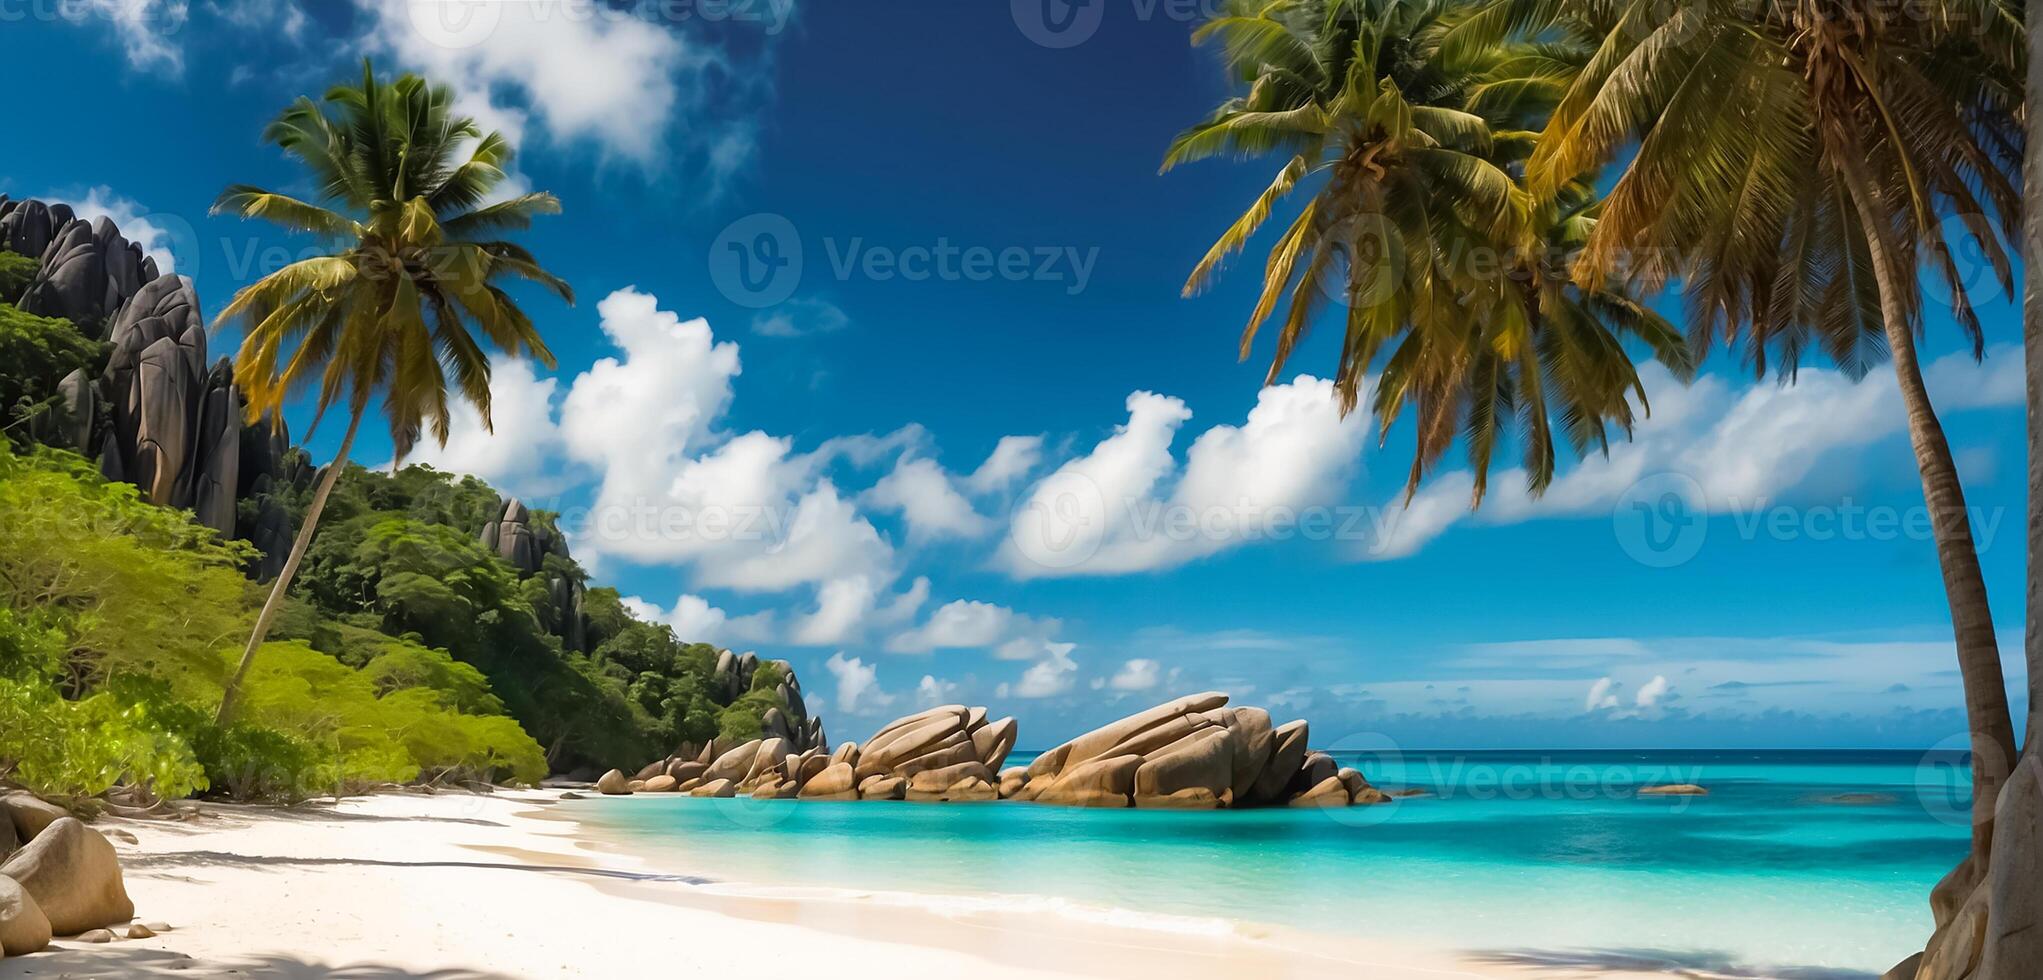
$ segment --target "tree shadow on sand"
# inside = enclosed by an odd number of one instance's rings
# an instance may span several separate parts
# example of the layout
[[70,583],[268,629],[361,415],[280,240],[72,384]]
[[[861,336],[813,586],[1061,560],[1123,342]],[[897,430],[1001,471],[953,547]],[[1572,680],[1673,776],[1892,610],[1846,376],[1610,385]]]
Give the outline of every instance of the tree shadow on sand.
[[1665,973],[1678,976],[1700,976],[1762,980],[1877,980],[1878,974],[1830,967],[1754,966],[1739,962],[1728,954],[1713,951],[1616,948],[1610,949],[1552,950],[1529,949],[1489,951],[1473,954],[1468,958],[1480,962],[1537,970],[1568,971],[1572,973]]
[[0,960],[0,980],[29,980],[35,978],[153,980],[185,980],[196,977],[231,977],[249,980],[513,980],[509,975],[462,969],[422,971],[375,963],[330,964],[279,953],[203,962],[175,951],[111,947],[65,949],[53,948],[40,953]]
[[123,865],[130,872],[163,872],[178,868],[239,867],[266,869],[325,867],[439,868],[504,871],[643,882],[703,885],[716,883],[714,879],[691,875],[628,871],[601,868],[477,861],[409,861],[356,858],[300,857],[249,855],[227,852],[194,850],[123,856]]

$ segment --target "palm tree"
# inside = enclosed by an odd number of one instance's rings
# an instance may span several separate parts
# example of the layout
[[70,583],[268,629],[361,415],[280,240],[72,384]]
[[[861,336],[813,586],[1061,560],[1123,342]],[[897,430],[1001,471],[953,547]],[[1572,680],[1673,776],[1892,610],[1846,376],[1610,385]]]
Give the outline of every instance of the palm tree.
[[[1884,349],[1898,378],[1951,611],[1971,733],[1974,787],[1973,851],[1932,900],[1943,927],[1979,879],[1994,844],[1994,806],[2014,755],[2012,725],[1984,581],[1949,445],[1923,382],[1915,341],[1922,327],[1923,267],[1950,293],[1952,315],[1980,355],[1984,338],[1956,256],[1964,239],[1976,244],[2002,288],[2013,290],[2009,250],[2021,212],[2015,178],[2022,154],[2022,23],[2006,0],[1896,5],[1869,0],[1690,0],[1680,5],[1628,0],[1593,6],[1613,24],[1550,120],[1526,169],[1529,190],[1557,187],[1629,150],[1633,153],[1575,270],[1578,281],[1600,282],[1617,273],[1650,287],[1681,278],[1696,340],[1739,342],[1755,372],[1793,371],[1813,344],[1851,373],[1864,372]],[[1457,43],[1543,35],[1579,18],[1563,0],[1502,0],[1489,6]]]
[[347,459],[371,398],[381,392],[396,458],[401,461],[426,432],[444,445],[450,422],[449,384],[490,423],[490,364],[483,341],[512,356],[531,355],[550,368],[555,362],[530,320],[500,285],[508,280],[536,281],[572,304],[573,292],[517,244],[492,237],[507,229],[524,229],[536,215],[559,213],[559,201],[548,193],[530,193],[488,204],[514,151],[503,137],[454,112],[452,91],[408,74],[384,85],[365,60],[360,87],[334,87],[321,104],[300,97],[263,134],[310,171],[321,205],[241,184],[225,190],[212,211],[271,221],[289,231],[317,235],[336,244],[334,253],[294,262],[240,291],[214,324],[240,323],[244,335],[234,368],[251,420],[282,411],[286,399],[315,385],[317,413],[344,402],[349,419],[340,447],[318,482],[287,562],[269,592],[235,673],[226,686],[218,718],[224,724],[315,532],[322,509]]
[[1408,496],[1458,436],[1464,436],[1474,477],[1472,507],[1482,501],[1495,445],[1513,428],[1522,445],[1528,489],[1537,495],[1553,479],[1557,427],[1576,453],[1607,446],[1607,426],[1632,429],[1632,397],[1644,406],[1644,391],[1623,339],[1638,338],[1683,377],[1693,362],[1676,329],[1611,282],[1581,287],[1568,277],[1573,258],[1597,222],[1598,206],[1589,183],[1578,180],[1538,198],[1524,192],[1514,174],[1534,144],[1536,126],[1564,91],[1588,49],[1562,36],[1447,51],[1442,46],[1465,6],[1435,0],[1241,0],[1198,29],[1194,41],[1220,40],[1226,68],[1245,92],[1175,139],[1162,169],[1221,154],[1283,159],[1277,177],[1196,266],[1184,291],[1200,292],[1227,256],[1241,248],[1283,199],[1308,183],[1316,188],[1269,253],[1260,297],[1243,334],[1240,355],[1248,357],[1259,329],[1289,294],[1267,381],[1274,383],[1318,312],[1335,296],[1347,306],[1335,381],[1344,413],[1357,405],[1365,377],[1378,370],[1371,406],[1383,433],[1412,405],[1416,410],[1418,443],[1407,486]]

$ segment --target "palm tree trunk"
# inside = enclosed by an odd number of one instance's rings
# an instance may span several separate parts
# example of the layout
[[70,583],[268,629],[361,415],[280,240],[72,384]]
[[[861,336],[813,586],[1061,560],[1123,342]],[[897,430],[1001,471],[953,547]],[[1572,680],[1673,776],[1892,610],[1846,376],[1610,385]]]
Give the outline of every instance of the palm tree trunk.
[[2025,756],[2036,754],[2036,734],[2043,725],[2043,112],[2038,111],[2043,105],[2043,0],[2028,0],[2025,24],[2037,26],[2027,32],[2027,138],[2025,147],[2023,235],[2020,248],[2024,268],[2023,329],[2024,342],[2028,449],[2027,571],[2025,653],[2028,675],[2029,709],[2023,735]]
[[230,720],[241,685],[252,667],[258,650],[265,640],[312,539],[324,507],[341,471],[346,467],[353,442],[366,409],[366,403],[358,400],[353,406],[349,425],[337,453],[318,482],[284,568],[280,572],[260,613],[235,673],[226,685],[215,724],[224,725]]
[[1891,251],[1877,185],[1865,174],[1863,161],[1846,152],[1839,163],[1864,229],[1881,305],[1883,326],[1906,412],[1908,430],[1916,458],[1951,614],[1970,735],[1973,794],[1972,855],[1946,882],[1970,892],[1991,855],[1995,807],[2014,760],[2012,721],[1990,608],[1963,493],[1946,436],[1932,406],[1921,372],[1910,319],[1898,290],[1896,256]]

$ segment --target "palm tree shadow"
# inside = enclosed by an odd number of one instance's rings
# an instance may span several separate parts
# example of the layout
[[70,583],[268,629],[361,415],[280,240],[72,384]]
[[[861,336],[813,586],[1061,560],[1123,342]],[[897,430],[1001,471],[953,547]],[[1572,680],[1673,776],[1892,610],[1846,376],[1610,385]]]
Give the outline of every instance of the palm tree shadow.
[[1701,976],[1763,980],[1877,980],[1878,974],[1854,970],[1815,966],[1755,966],[1739,962],[1730,955],[1719,951],[1616,948],[1608,949],[1552,950],[1530,949],[1488,951],[1469,955],[1470,959],[1484,963],[1536,970],[1570,971],[1577,973],[1664,973],[1680,976]]
[[233,977],[254,980],[511,980],[510,975],[463,969],[424,971],[377,963],[330,964],[286,954],[268,954],[207,963],[174,951],[111,946],[68,949],[55,947],[40,953],[0,960],[0,980],[49,977],[78,978],[122,978],[126,980],[183,980],[195,977]]

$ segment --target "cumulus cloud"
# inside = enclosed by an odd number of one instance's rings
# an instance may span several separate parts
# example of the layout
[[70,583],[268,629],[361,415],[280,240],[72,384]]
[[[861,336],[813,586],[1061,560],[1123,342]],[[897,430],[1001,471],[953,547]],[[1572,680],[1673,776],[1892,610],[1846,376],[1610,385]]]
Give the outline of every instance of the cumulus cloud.
[[[1614,442],[1608,456],[1593,456],[1568,468],[1537,501],[1522,494],[1524,471],[1517,469],[1491,475],[1492,492],[1481,511],[1471,514],[1466,505],[1474,482],[1465,470],[1430,479],[1407,508],[1387,501],[1379,534],[1358,546],[1358,557],[1375,561],[1409,556],[1458,523],[1501,525],[1541,518],[1607,515],[1627,490],[1647,478],[1672,473],[1693,481],[1709,513],[1726,513],[1759,506],[1798,487],[1838,450],[1863,447],[1902,433],[1905,417],[1893,376],[1883,368],[1855,381],[1834,369],[1804,368],[1791,386],[1768,381],[1738,385],[1721,376],[1706,376],[1685,387],[1655,362],[1640,369],[1653,412],[1639,423],[1631,442]],[[2020,351],[2003,348],[1990,352],[1983,365],[1960,353],[1935,360],[1924,373],[1938,408],[1944,412],[2019,403],[2023,396]]]
[[789,643],[814,646],[853,642],[864,639],[868,631],[892,628],[911,620],[928,598],[931,581],[921,576],[908,589],[881,602],[881,582],[869,576],[854,575],[828,581],[818,587],[815,607],[797,622],[789,634]]
[[603,358],[574,380],[560,410],[559,433],[570,456],[602,474],[589,527],[576,541],[578,547],[644,564],[690,563],[701,585],[756,591],[772,591],[863,576],[890,580],[893,574],[893,548],[820,470],[817,458],[794,453],[791,440],[756,431],[730,436],[715,429],[732,398],[731,380],[740,370],[737,345],[717,342],[705,320],[686,320],[659,308],[655,297],[626,288],[598,303],[603,332],[624,354]]
[[1037,699],[1050,697],[1067,692],[1072,688],[1077,665],[1070,655],[1076,646],[1070,643],[1051,643],[1045,645],[1043,659],[1027,668],[1016,683],[1010,684],[1002,683],[996,690],[996,697],[1013,697],[1025,699]]
[[[560,462],[563,445],[552,419],[558,379],[537,377],[531,361],[499,355],[491,356],[491,428],[485,428],[479,411],[464,399],[454,399],[448,442],[443,447],[427,437],[406,460],[450,472],[474,475],[498,487],[523,495],[547,494],[560,489],[562,476],[551,468]],[[493,430],[510,436],[496,439]]]
[[1003,491],[1040,465],[1043,452],[1043,437],[1035,435],[1003,437],[989,456],[964,482],[971,493],[984,495]]
[[[468,111],[522,145],[528,117],[536,116],[557,140],[591,140],[611,153],[640,162],[653,162],[684,98],[696,99],[701,79],[721,66],[721,57],[654,20],[632,16],[576,15],[592,8],[548,0],[515,3],[510,0],[356,0],[372,23],[367,46],[394,54],[402,64],[454,86]],[[521,97],[516,104],[501,97],[509,91]]]
[[864,714],[884,710],[893,703],[893,697],[882,690],[878,682],[876,665],[867,664],[857,657],[847,658],[840,652],[832,655],[825,663],[825,667],[836,683],[835,707],[838,711],[848,714]]
[[923,675],[917,690],[917,701],[921,706],[928,707],[949,703],[953,700],[958,690],[958,685],[931,675]]
[[1061,624],[1057,619],[1031,617],[994,603],[970,600],[955,600],[940,607],[922,624],[898,634],[888,641],[887,650],[898,653],[925,653],[946,649],[987,649],[1002,659],[1022,660],[1042,655],[1050,646]]
[[620,597],[621,604],[641,620],[667,624],[681,641],[687,643],[702,642],[728,648],[745,644],[769,642],[774,639],[774,616],[767,611],[742,616],[731,616],[702,597],[690,594],[681,594],[670,611],[637,596]]
[[1598,679],[1592,685],[1585,701],[1585,711],[1596,711],[1618,707],[1619,701],[1615,692],[1619,686],[1613,678],[1607,676]]
[[1153,659],[1135,658],[1127,661],[1107,682],[1106,686],[1117,691],[1139,692],[1153,689],[1161,683],[1161,668],[1159,663]]
[[1301,375],[1291,383],[1264,388],[1243,425],[1215,425],[1193,440],[1181,469],[1171,450],[1177,432],[1192,415],[1181,399],[1137,391],[1127,399],[1128,421],[1084,456],[1069,461],[1032,488],[1018,510],[998,562],[1018,578],[1124,573],[1169,568],[1256,540],[1294,532],[1301,510],[1336,504],[1354,470],[1366,430],[1361,416],[1340,417],[1332,383]]
[[1665,675],[1655,675],[1652,679],[1642,686],[1635,695],[1635,706],[1640,709],[1650,709],[1658,706],[1669,695],[1670,685]]
[[924,543],[944,538],[973,538],[981,536],[991,529],[992,521],[976,512],[971,502],[956,489],[952,477],[932,459],[903,456],[890,473],[863,495],[863,500],[878,510],[900,513],[906,525],[911,543]]

